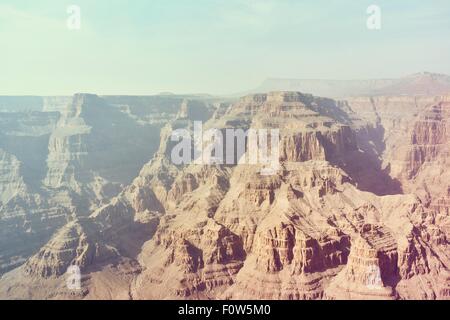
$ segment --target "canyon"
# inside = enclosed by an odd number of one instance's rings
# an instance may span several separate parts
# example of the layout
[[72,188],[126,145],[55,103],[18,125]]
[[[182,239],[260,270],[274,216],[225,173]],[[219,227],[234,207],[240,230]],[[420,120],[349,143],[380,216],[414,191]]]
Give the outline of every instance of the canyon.
[[[104,96],[77,94],[72,97],[0,97],[0,299],[284,299],[384,299],[450,299],[450,85],[447,76],[423,73],[396,80],[365,81],[356,83],[315,81],[306,84],[311,90],[296,82],[278,82],[237,99],[202,95]],[[170,138],[176,129],[193,133],[196,122],[202,122],[205,129],[280,130],[279,167],[270,175],[263,175],[265,164],[174,164],[170,156],[177,142]],[[81,269],[81,290],[69,290],[66,285],[66,270],[74,265]],[[249,158],[254,150],[248,150],[240,156]]]

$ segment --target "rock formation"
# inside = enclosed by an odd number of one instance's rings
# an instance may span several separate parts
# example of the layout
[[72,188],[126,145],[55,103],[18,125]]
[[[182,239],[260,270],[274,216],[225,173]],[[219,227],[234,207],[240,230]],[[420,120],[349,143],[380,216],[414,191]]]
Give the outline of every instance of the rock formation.
[[0,274],[22,264],[51,238],[52,234],[75,217],[87,216],[115,196],[138,175],[139,171],[158,149],[160,131],[167,121],[175,120],[183,102],[188,103],[210,105],[201,97],[178,96],[130,97],[102,97],[86,94],[78,94],[73,97],[0,97]]
[[[51,201],[71,195],[71,204],[83,212],[62,215],[67,221],[55,227],[58,231],[30,258],[0,279],[0,297],[101,299],[449,299],[449,229],[448,204],[450,193],[446,171],[449,152],[448,101],[447,97],[355,97],[339,101],[296,92],[273,92],[246,96],[233,103],[185,98],[168,101],[162,98],[127,100],[121,97],[76,96],[50,135],[49,167],[44,180],[45,190],[58,190],[46,208],[54,208]],[[279,164],[269,176],[264,174],[265,164],[214,165],[198,164],[175,165],[170,158],[174,143],[170,134],[176,129],[193,130],[194,121],[205,121],[205,128],[228,129],[280,129]],[[132,125],[158,125],[159,146],[152,152],[151,159],[128,185],[109,196],[104,196],[98,192],[110,182],[127,183],[104,170],[108,153],[94,137],[109,145]],[[5,180],[2,196],[9,204],[10,189],[21,189],[30,196],[21,174],[21,162],[5,152],[0,179]],[[82,290],[75,293],[64,287],[67,267],[78,265],[83,273]],[[161,122],[153,104],[162,102],[171,116]],[[114,146],[109,165],[120,169],[119,152]],[[77,194],[87,205],[77,206],[72,194]],[[248,158],[253,149],[239,156]],[[110,124],[118,121],[116,133]],[[131,139],[141,143],[135,133]]]

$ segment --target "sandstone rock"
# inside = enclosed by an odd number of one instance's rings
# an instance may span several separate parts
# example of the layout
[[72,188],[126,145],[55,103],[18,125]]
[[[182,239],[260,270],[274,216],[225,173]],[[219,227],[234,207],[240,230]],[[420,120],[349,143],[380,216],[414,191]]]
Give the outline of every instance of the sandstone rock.
[[[172,115],[161,131],[159,145],[151,161],[144,165],[135,179],[110,199],[99,194],[97,187],[114,180],[90,162],[90,135],[110,127],[100,120],[89,123],[89,112],[105,112],[105,119],[111,119],[109,108],[117,108],[113,118],[125,116],[141,124],[162,124],[153,111],[146,110],[144,106],[159,100],[141,98],[131,101],[118,97],[76,96],[68,113],[63,116],[64,125],[82,133],[52,136],[55,159],[66,154],[46,179],[49,189],[67,189],[58,196],[72,198],[79,189],[90,194],[97,192],[83,218],[76,218],[79,214],[61,214],[70,221],[60,223],[65,226],[22,267],[6,274],[0,281],[0,297],[68,297],[68,292],[62,288],[64,270],[73,263],[83,269],[83,291],[71,298],[185,299],[448,299],[450,257],[448,251],[449,222],[447,201],[450,195],[445,173],[448,155],[448,115],[446,97],[363,97],[337,101],[296,92],[273,92],[246,96],[230,105],[226,103],[212,104],[174,96],[164,103]],[[280,129],[280,166],[270,175],[261,175],[262,165],[174,165],[169,158],[174,144],[170,138],[172,130],[181,128],[192,130],[194,120],[208,120],[205,128]],[[3,158],[6,169],[0,177],[5,177],[4,198],[9,199],[7,190],[28,188],[21,174],[21,162],[6,154]],[[86,176],[80,175],[80,168],[90,168]],[[86,109],[94,100],[94,110]]]
[[392,286],[395,286],[398,276],[398,257],[396,241],[386,229],[373,225],[367,224],[363,226],[360,235],[353,240],[347,265],[333,280],[330,285],[326,290],[326,297],[336,299],[391,299],[395,297]]
[[112,250],[99,245],[94,239],[98,236],[98,232],[95,227],[90,221],[83,219],[83,220],[71,222],[58,231],[48,244],[43,247],[35,256],[28,260],[24,267],[25,272],[31,275],[45,278],[62,276],[66,272],[69,266],[74,265],[78,266],[82,269],[94,263],[96,260],[109,258],[116,253]]

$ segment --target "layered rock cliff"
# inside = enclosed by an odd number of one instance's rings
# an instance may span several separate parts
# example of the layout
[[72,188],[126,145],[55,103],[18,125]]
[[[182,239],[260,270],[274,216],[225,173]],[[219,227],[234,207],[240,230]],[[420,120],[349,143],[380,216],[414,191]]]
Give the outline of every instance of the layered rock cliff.
[[144,164],[150,160],[158,148],[160,131],[167,121],[175,119],[183,104],[210,105],[203,97],[171,96],[135,97],[102,97],[86,94],[78,94],[73,97],[0,97],[0,163],[0,242],[2,246],[0,253],[0,274],[20,265],[48,241],[54,232],[75,217],[86,216],[118,194],[136,177]]
[[[358,98],[338,101],[295,92],[275,92],[247,96],[230,105],[194,103],[183,100],[174,118],[161,129],[159,148],[133,181],[116,196],[94,208],[86,219],[75,219],[61,229],[46,246],[19,268],[5,275],[0,281],[0,297],[67,297],[72,292],[63,286],[65,268],[73,264],[81,266],[83,275],[83,289],[71,298],[191,299],[449,299],[448,212],[438,199],[429,201],[418,189],[430,190],[417,183],[417,177],[428,170],[440,170],[445,178],[448,126],[446,104],[438,98],[410,98],[398,97]],[[280,129],[279,162],[267,175],[266,164],[197,164],[175,165],[170,158],[175,143],[170,137],[174,129],[183,129],[192,134],[194,121],[207,121],[204,129]],[[71,106],[74,111],[64,120],[76,124],[77,129],[85,128],[78,118],[83,112],[84,100]],[[129,108],[115,98],[121,113],[148,124],[148,117]],[[64,163],[75,168],[85,161],[82,146],[90,147],[81,140],[75,157]],[[430,197],[436,195],[449,196],[446,181],[436,178]],[[60,181],[81,181],[61,170]],[[394,105],[403,110],[415,110],[402,117],[402,113],[390,110]],[[405,154],[394,148],[404,144]],[[254,149],[240,155],[248,159]],[[91,130],[74,136],[90,135]],[[24,293],[27,286],[34,289]]]

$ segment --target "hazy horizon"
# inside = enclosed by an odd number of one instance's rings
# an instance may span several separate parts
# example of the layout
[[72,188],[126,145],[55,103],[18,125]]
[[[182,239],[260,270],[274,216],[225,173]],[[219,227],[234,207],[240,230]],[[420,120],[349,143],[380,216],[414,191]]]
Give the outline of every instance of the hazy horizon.
[[[251,0],[213,1],[148,1],[138,0],[128,3],[124,0],[72,1],[43,0],[38,2],[26,0],[4,0],[0,6],[0,35],[4,44],[0,54],[2,69],[0,77],[0,95],[66,96],[78,92],[95,93],[101,95],[150,95],[168,91],[177,94],[199,94],[226,95],[253,89],[269,78],[351,80],[397,78],[424,71],[450,75],[450,44],[446,40],[450,34],[450,2],[437,0],[430,3],[421,1],[361,1],[357,3],[347,0],[305,2],[301,1]],[[381,10],[381,30],[369,30],[366,25],[368,5],[377,4]],[[78,5],[81,10],[81,30],[69,30],[66,25],[69,15],[66,10],[69,5]]]

